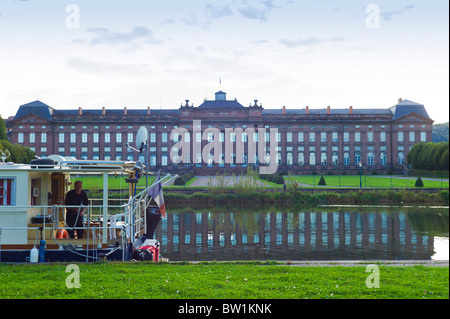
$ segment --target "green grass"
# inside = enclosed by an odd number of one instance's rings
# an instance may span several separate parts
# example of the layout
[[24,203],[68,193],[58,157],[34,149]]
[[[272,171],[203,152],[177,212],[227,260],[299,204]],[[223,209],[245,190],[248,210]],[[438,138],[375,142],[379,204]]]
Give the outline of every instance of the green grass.
[[180,263],[107,263],[79,264],[80,273],[79,278],[80,288],[66,288],[66,279],[71,273],[66,273],[66,264],[0,264],[0,299],[12,298],[17,299],[88,298],[137,299],[146,298],[153,299],[202,298],[221,299],[250,298],[273,299],[318,299],[352,298],[361,299],[371,298],[382,299],[390,298],[399,299],[449,299],[449,268],[417,266],[398,267],[379,265],[380,275],[380,288],[367,288],[366,280],[370,273],[365,272],[366,266],[345,267],[339,266],[326,267],[318,266],[297,267],[270,263],[251,262],[233,263],[204,263],[192,265]]
[[[416,179],[414,178],[408,179],[392,177],[369,175],[362,175],[362,188],[415,188]],[[359,188],[360,184],[360,175],[323,175],[325,179],[327,187],[350,187]],[[286,176],[284,180],[293,182],[295,181],[300,184],[307,184],[309,187],[318,185],[321,175],[304,175],[298,176]],[[449,182],[447,181],[433,180],[423,180],[422,178],[425,188],[449,188]]]
[[[88,190],[94,191],[98,191],[102,189],[103,183],[103,176],[99,175],[83,175],[81,174],[77,176],[76,175],[72,175],[71,181],[74,182],[80,179],[83,183],[83,189]],[[129,176],[113,175],[108,175],[108,187],[112,189],[128,189],[129,184],[124,181]],[[145,176],[142,176],[137,184],[138,188],[145,188],[146,182]],[[148,176],[148,184],[150,185],[154,182],[155,177]]]

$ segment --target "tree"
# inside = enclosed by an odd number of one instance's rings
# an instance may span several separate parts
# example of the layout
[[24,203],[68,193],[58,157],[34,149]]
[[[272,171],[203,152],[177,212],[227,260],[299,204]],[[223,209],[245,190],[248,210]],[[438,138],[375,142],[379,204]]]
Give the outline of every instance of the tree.
[[440,160],[440,167],[445,170],[449,170],[449,151],[448,146],[447,148],[443,154]]
[[323,176],[321,176],[320,181],[319,179],[318,185],[322,186],[326,186],[326,184],[325,180]]
[[416,181],[415,183],[415,187],[423,187],[424,185],[422,180],[420,176],[419,176]]
[[0,116],[0,140],[4,140],[7,141],[8,139],[7,140],[6,124],[4,119]]

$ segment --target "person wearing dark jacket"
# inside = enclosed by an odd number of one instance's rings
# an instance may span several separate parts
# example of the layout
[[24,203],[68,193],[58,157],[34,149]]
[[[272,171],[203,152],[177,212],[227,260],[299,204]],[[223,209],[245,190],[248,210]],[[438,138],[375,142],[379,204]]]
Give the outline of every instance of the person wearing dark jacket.
[[[87,195],[82,189],[82,181],[76,181],[74,185],[75,189],[68,192],[65,199],[65,206],[88,206],[89,203]],[[83,227],[83,216],[85,208],[83,207],[67,207],[66,218],[66,222],[68,227]],[[76,229],[77,234],[77,238],[83,238],[84,229]],[[74,229],[67,229],[70,238],[75,238],[74,233]]]

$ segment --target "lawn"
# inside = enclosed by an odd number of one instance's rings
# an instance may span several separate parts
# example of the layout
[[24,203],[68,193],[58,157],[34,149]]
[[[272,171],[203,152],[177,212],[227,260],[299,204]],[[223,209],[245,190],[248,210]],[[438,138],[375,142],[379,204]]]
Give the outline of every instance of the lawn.
[[66,283],[73,284],[71,272],[66,272],[66,264],[0,264],[0,299],[10,298],[19,299],[31,298],[96,299],[108,298],[117,299],[140,299],[144,298],[155,299],[237,299],[333,299],[337,298],[376,299],[392,298],[397,299],[449,299],[449,267],[408,266],[402,267],[379,265],[379,288],[367,288],[366,281],[371,272],[366,272],[366,265],[350,267],[336,266],[291,266],[283,264],[251,262],[231,263],[206,263],[194,264],[172,263],[107,263],[79,264],[79,288],[67,288]]
[[[414,188],[415,186],[416,179],[414,178],[407,179],[396,176],[387,176],[363,175],[361,178],[363,188]],[[360,184],[360,175],[323,175],[326,182],[326,186],[335,187],[350,187],[359,188]],[[285,176],[285,181],[296,181],[299,185],[299,187],[305,187],[318,186],[321,175],[297,175],[295,176]],[[449,188],[449,182],[447,181],[422,179],[425,188]]]

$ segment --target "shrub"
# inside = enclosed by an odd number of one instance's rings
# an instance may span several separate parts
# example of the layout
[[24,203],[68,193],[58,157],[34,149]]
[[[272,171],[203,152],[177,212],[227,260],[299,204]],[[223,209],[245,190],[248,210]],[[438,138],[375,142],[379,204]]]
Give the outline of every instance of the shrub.
[[175,179],[174,184],[175,185],[181,186],[184,185],[195,176],[194,175],[192,172],[191,172],[181,175]]
[[318,183],[319,186],[325,186],[326,184],[325,180],[323,176],[322,175]]
[[415,187],[422,187],[424,186],[423,181],[422,181],[420,176],[419,176],[416,181],[415,183]]

